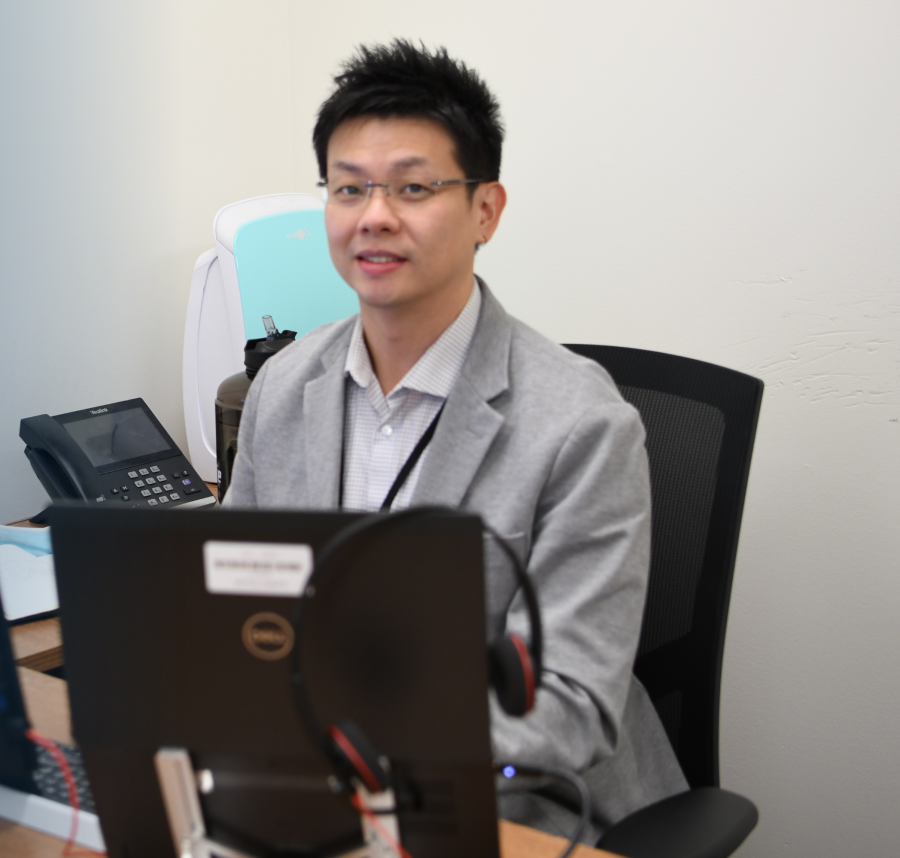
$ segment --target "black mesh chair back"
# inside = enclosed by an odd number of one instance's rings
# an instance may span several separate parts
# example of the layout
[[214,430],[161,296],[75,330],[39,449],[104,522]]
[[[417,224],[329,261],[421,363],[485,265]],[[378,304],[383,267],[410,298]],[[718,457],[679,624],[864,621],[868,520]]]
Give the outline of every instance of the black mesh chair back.
[[763,389],[762,381],[734,370],[683,357],[623,347],[595,345],[567,345],[570,350],[599,362],[612,376],[624,398],[639,410],[646,429],[652,493],[652,547],[649,586],[635,673],[645,685],[663,723],[691,788],[719,785],[718,742],[720,679],[728,608],[746,486]]

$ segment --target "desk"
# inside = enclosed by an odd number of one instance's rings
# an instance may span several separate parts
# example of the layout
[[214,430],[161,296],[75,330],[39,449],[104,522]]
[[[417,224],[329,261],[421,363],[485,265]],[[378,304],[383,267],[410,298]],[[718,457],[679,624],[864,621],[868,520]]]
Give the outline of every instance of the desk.
[[[65,681],[41,672],[62,665],[62,638],[58,618],[17,625],[9,630],[29,719],[37,731],[57,742],[72,744],[68,695]],[[502,858],[554,858],[561,853],[566,844],[565,840],[502,819],[499,824],[501,853]],[[0,819],[0,855],[4,858],[60,858],[64,841],[10,822]],[[573,854],[574,858],[618,858],[611,853],[580,845]],[[26,520],[13,523],[20,526],[30,526]],[[216,494],[216,487],[211,485],[210,489]]]
[[[567,844],[565,840],[511,822],[500,821],[500,836],[501,858],[556,858]],[[60,858],[64,842],[56,838],[0,819],[0,854],[5,858]],[[573,853],[574,858],[618,858],[612,853],[580,846]]]
[[59,619],[52,618],[10,627],[10,638],[17,665],[36,671],[45,671],[60,667],[63,663],[62,641]]

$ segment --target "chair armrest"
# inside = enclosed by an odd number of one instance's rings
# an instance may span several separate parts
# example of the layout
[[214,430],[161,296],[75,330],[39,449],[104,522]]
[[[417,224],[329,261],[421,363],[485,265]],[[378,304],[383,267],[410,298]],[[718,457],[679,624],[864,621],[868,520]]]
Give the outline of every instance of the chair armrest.
[[703,787],[673,796],[637,811],[615,825],[605,833],[597,844],[599,848],[630,858],[726,858],[734,852],[757,824],[758,812],[754,804],[740,795],[712,787]]

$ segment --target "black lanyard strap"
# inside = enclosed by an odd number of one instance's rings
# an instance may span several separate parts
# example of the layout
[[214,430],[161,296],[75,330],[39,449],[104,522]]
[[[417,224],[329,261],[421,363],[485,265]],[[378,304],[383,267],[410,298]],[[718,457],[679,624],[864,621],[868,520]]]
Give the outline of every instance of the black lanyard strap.
[[381,506],[381,511],[389,511],[394,500],[418,462],[434,435],[445,404],[443,403],[434,418],[419,440],[412,452],[397,475]]

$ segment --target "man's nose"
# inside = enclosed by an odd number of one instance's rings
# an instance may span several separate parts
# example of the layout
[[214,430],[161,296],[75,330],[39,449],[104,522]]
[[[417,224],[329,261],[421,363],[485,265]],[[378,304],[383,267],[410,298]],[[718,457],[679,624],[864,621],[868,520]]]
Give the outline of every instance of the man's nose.
[[361,229],[374,231],[389,230],[395,229],[398,224],[398,219],[390,197],[386,188],[377,186],[368,189],[367,199],[363,203],[363,210],[359,225]]

